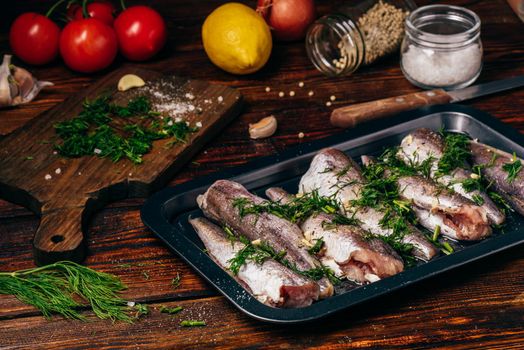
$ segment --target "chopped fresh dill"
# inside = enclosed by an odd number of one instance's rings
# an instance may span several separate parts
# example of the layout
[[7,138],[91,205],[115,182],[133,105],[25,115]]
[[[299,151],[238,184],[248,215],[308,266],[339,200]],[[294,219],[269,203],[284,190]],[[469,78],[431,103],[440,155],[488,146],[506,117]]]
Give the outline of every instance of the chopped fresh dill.
[[226,225],[223,226],[223,231],[225,232],[228,239],[231,243],[233,246],[233,244],[236,240],[237,237],[236,236],[232,230],[231,228],[230,228]]
[[206,326],[206,322],[205,321],[197,320],[184,320],[180,322],[180,325],[183,327],[189,327],[202,326]]
[[159,312],[163,313],[172,314],[170,315],[176,314],[183,310],[184,309],[180,306],[174,307],[173,308],[165,306],[166,305],[161,305],[159,308]]
[[74,118],[54,124],[55,132],[61,141],[53,146],[61,156],[72,158],[95,155],[104,158],[110,158],[114,163],[125,157],[137,165],[143,162],[142,157],[151,150],[153,141],[161,139],[171,138],[173,143],[185,142],[189,134],[199,130],[188,125],[183,121],[175,122],[170,118],[165,118],[161,121],[154,118],[160,114],[152,110],[151,102],[143,95],[130,100],[126,106],[121,106],[111,102],[111,96],[103,95],[91,100],[85,100],[82,106],[82,111]]
[[283,265],[298,274],[305,276],[314,280],[318,280],[326,276],[332,283],[336,284],[341,281],[336,277],[331,269],[321,266],[307,270],[301,270],[294,264],[285,258],[286,254],[286,251],[277,252],[270,244],[264,241],[254,244],[242,236],[238,240],[246,245],[245,247],[238,251],[234,257],[228,261],[229,263],[229,270],[236,276],[242,266],[249,261],[252,261],[258,264],[261,264],[268,259],[272,259]]
[[506,180],[508,183],[512,183],[515,179],[521,170],[522,168],[522,164],[519,158],[518,160],[515,151],[512,158],[510,162],[503,165],[502,168],[506,173],[507,171],[507,176]]
[[484,199],[481,195],[477,194],[473,194],[471,199],[476,205],[481,206],[485,203]]
[[171,284],[174,290],[180,286],[181,282],[181,277],[179,273],[177,271],[176,277],[172,279]]
[[441,245],[441,251],[447,255],[448,255],[454,252],[454,250],[452,246],[447,242],[442,242]]
[[444,152],[438,163],[438,169],[435,175],[438,177],[444,175],[450,174],[454,169],[463,167],[465,163],[470,157],[469,144],[470,139],[465,134],[449,133],[442,133],[444,140]]
[[488,195],[493,201],[496,204],[503,210],[506,212],[513,212],[514,210],[512,207],[505,198],[498,193],[493,191],[488,191]]
[[137,319],[141,316],[150,314],[149,313],[149,309],[147,305],[138,303],[133,307],[136,309],[135,315],[134,313],[134,318]]
[[269,213],[296,223],[307,218],[315,213],[322,212],[329,214],[333,214],[337,212],[339,208],[338,202],[331,197],[320,196],[317,190],[299,197],[295,197],[288,203],[282,203],[271,201],[266,201],[260,204],[255,204],[247,198],[236,198],[233,204],[239,211],[241,217],[251,214],[258,215],[262,213]]
[[437,242],[441,231],[441,227],[438,225],[436,225],[435,229],[431,238],[431,239],[433,242]]
[[309,253],[313,255],[315,255],[319,253],[323,247],[324,243],[324,240],[321,238],[315,240],[315,244],[310,248],[308,250]]

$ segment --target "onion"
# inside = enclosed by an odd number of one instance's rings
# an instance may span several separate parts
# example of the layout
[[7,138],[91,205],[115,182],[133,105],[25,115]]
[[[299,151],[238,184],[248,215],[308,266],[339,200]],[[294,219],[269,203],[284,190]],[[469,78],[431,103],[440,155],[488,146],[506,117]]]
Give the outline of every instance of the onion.
[[285,41],[292,41],[304,38],[306,32],[308,27],[315,19],[315,6],[313,0],[258,0],[257,7],[257,12],[262,15],[272,30],[275,39]]

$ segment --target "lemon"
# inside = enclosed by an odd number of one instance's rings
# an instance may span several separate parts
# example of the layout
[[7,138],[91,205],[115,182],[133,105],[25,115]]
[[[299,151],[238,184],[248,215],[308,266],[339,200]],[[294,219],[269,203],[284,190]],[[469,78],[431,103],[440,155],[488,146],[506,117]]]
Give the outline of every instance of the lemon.
[[212,62],[217,66],[228,72],[235,74],[248,74],[256,71],[263,67],[269,58],[272,47],[272,40],[270,30],[263,18],[251,8],[239,3],[227,3],[214,10],[206,19],[202,28],[202,38],[205,51]]

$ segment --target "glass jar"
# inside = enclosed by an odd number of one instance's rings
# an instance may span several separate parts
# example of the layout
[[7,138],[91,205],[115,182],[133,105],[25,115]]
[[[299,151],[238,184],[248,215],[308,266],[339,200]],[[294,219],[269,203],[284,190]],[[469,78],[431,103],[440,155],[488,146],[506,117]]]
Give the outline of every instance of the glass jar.
[[474,12],[462,7],[446,5],[429,5],[418,9],[411,13],[406,21],[406,32],[401,49],[401,67],[405,76],[412,84],[426,89],[441,88],[450,89],[463,88],[473,83],[478,77],[482,69],[482,44],[480,38],[480,19]]
[[365,0],[363,1],[350,1],[351,4],[342,6],[335,14],[323,16],[311,25],[306,36],[306,48],[308,56],[317,69],[330,76],[338,76],[347,75],[353,72],[363,64],[367,65],[386,55],[398,50],[404,34],[404,26],[405,18],[417,7],[412,0]]

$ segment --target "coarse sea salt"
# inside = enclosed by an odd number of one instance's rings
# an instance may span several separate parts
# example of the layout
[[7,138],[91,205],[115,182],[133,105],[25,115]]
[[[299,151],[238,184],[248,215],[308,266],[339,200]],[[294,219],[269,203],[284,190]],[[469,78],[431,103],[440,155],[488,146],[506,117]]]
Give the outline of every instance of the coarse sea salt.
[[458,50],[450,51],[436,50],[409,45],[408,49],[402,54],[402,67],[404,72],[410,79],[415,81],[428,87],[448,87],[466,82],[474,77],[479,73],[482,63],[482,50],[477,44],[473,44]]

